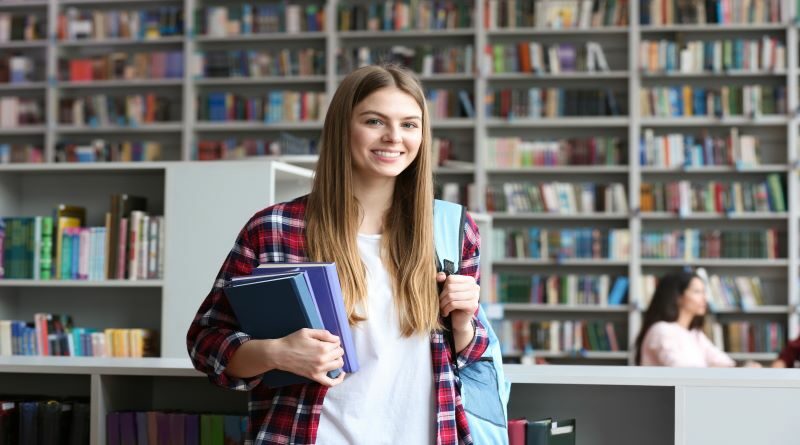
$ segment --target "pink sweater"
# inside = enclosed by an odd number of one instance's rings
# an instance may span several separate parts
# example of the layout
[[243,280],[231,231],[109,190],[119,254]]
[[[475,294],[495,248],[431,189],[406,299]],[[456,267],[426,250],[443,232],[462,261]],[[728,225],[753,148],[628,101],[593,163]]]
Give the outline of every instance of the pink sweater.
[[688,330],[676,322],[665,322],[661,321],[651,326],[643,340],[641,354],[641,364],[645,366],[694,367],[735,367],[735,362],[727,354],[716,347],[701,330]]

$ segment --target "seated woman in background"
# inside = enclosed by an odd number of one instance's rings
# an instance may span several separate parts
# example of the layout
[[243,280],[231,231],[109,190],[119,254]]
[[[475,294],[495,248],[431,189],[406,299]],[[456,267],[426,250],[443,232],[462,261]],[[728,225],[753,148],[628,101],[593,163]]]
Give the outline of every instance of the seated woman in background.
[[736,367],[735,361],[711,342],[702,330],[703,320],[707,307],[704,281],[698,276],[687,271],[674,274],[668,274],[659,279],[651,302],[644,316],[643,326],[636,340],[636,364],[648,366],[697,367]]
[[794,340],[787,343],[785,347],[781,351],[778,358],[771,365],[772,368],[795,368],[800,367],[800,336]]

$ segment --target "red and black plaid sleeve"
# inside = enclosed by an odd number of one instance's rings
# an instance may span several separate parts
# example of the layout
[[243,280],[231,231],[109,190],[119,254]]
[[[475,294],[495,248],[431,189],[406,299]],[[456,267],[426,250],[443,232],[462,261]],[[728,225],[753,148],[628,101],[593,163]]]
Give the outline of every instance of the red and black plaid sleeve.
[[201,305],[187,333],[187,346],[189,354],[195,368],[207,374],[216,385],[239,390],[250,390],[258,384],[260,378],[244,379],[233,378],[224,373],[228,364],[238,347],[250,339],[248,335],[240,331],[238,322],[222,289],[226,281],[235,276],[249,275],[258,262],[248,230],[252,225],[252,218],[238,235],[233,247],[222,265],[211,290]]
[[[462,248],[462,256],[459,271],[460,275],[466,275],[474,277],[477,283],[480,284],[480,237],[477,225],[471,217],[467,214],[464,230],[465,230],[464,242]],[[459,367],[462,367],[479,359],[488,347],[488,335],[484,327],[476,317],[473,317],[476,327],[476,333],[471,343],[463,350],[458,354],[457,361]]]

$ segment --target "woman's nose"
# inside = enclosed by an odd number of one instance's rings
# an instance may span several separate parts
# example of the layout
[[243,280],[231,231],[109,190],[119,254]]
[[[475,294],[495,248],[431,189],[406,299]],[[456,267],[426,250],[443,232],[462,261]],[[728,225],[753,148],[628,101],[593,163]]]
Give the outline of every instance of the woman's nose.
[[402,138],[401,140],[399,129],[387,125],[383,138],[385,142],[397,143],[401,142]]

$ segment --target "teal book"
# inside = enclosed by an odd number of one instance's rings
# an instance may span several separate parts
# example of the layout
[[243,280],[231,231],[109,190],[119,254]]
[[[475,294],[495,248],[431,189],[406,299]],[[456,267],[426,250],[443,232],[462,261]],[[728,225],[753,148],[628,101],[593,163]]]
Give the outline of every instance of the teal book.
[[[240,326],[241,330],[256,339],[272,339],[281,338],[305,328],[314,329],[325,329],[313,293],[307,272],[302,271],[249,277],[232,280],[223,288]],[[262,383],[270,387],[280,387],[295,384],[309,383],[309,379],[281,370],[268,371],[263,377]],[[335,370],[328,373],[331,378],[336,378],[342,370]]]

